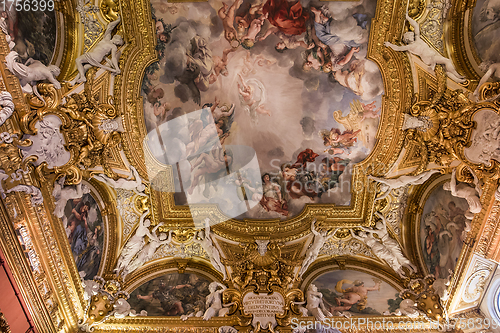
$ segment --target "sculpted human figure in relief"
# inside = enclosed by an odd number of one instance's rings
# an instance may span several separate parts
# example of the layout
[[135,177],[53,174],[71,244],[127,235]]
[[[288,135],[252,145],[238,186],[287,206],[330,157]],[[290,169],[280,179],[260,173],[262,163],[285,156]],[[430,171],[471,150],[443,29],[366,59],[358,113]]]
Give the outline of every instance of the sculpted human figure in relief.
[[213,244],[211,237],[210,224],[209,225],[210,220],[207,218],[205,221],[205,230],[199,230],[193,240],[195,242],[199,244],[204,250],[207,254],[209,258],[211,263],[214,267],[217,270],[223,274],[223,279],[226,280],[227,276],[225,268],[221,261],[219,252],[217,248]]
[[[152,237],[149,230],[150,224],[150,220],[145,218],[149,213],[149,208],[141,215],[138,226],[134,235],[130,237],[126,244],[122,250],[115,269],[114,270],[115,273],[119,273],[126,268],[138,252],[144,247],[145,241],[145,236]],[[159,225],[153,229],[154,233],[159,226]]]
[[307,310],[314,316],[317,321],[324,321],[327,317],[331,317],[332,315],[326,308],[323,299],[322,293],[318,291],[316,286],[312,283],[308,288],[306,295],[307,304],[306,305]]
[[472,187],[467,184],[461,183],[457,184],[456,177],[456,169],[453,169],[452,173],[452,177],[449,183],[443,184],[443,189],[447,191],[451,191],[451,194],[456,197],[465,199],[469,206],[469,210],[465,214],[465,218],[472,220],[475,214],[481,212],[482,206],[480,200],[480,196],[482,192],[481,188],[479,186],[479,182],[473,171],[475,187]]
[[[80,83],[86,82],[85,72],[93,66],[105,69],[116,75],[121,73],[119,68],[118,61],[120,54],[117,47],[123,45],[124,41],[121,35],[116,35],[111,38],[113,29],[119,24],[121,19],[119,14],[117,20],[109,23],[107,27],[102,40],[94,47],[92,51],[83,54],[76,59],[76,64],[78,71],[78,73],[74,80],[70,81],[72,85]],[[108,65],[102,65],[101,63],[104,59]],[[106,57],[111,53],[111,61]]]
[[372,229],[364,227],[360,227],[365,231],[370,233],[377,234],[386,248],[391,251],[394,256],[401,266],[406,267],[412,272],[415,273],[417,272],[417,268],[405,257],[399,244],[397,241],[390,237],[389,233],[388,233],[386,220],[384,216],[378,212],[374,213],[380,218],[381,218],[382,222],[378,221],[375,225],[376,229]]
[[209,286],[210,293],[206,299],[206,306],[207,310],[205,312],[203,316],[203,320],[208,320],[214,316],[223,317],[227,312],[228,314],[229,309],[224,307],[222,303],[222,294],[227,288],[222,284],[218,282],[212,282]]
[[[472,96],[472,98],[475,102],[479,101],[479,93],[480,87],[484,84],[491,78],[495,79],[496,80],[500,79],[500,63],[483,63],[480,65],[480,69],[485,70],[486,70],[485,74],[484,74],[479,83]],[[487,102],[492,101],[500,97],[500,95],[497,95],[489,99],[485,100]]]
[[56,78],[60,73],[60,69],[54,65],[45,66],[41,61],[29,58],[24,65],[19,61],[19,54],[15,51],[11,51],[5,58],[5,60],[7,67],[19,80],[24,93],[34,93],[39,97],[40,97],[35,88],[38,81],[48,80],[49,82],[53,84],[56,89],[62,88],[59,82]]
[[350,230],[352,237],[366,244],[379,259],[383,260],[396,272],[401,276],[399,277],[406,278],[405,273],[402,266],[391,251],[377,239],[374,237],[372,232],[361,232],[357,236],[351,228]]
[[407,51],[420,57],[422,61],[434,71],[435,66],[438,64],[445,65],[447,76],[451,79],[462,84],[465,80],[465,78],[457,72],[452,61],[439,54],[436,50],[432,49],[427,43],[420,38],[420,28],[417,22],[409,17],[408,12],[406,14],[406,18],[415,31],[413,32],[408,32],[403,35],[403,42],[407,45],[399,46],[395,45],[389,42],[385,42],[384,45],[391,48],[396,51]]
[[302,276],[310,265],[314,262],[318,256],[321,249],[328,238],[327,235],[328,234],[327,230],[321,231],[317,231],[314,226],[316,219],[311,222],[311,231],[314,235],[314,239],[307,251],[298,276]]
[[381,196],[377,197],[377,200],[381,200],[388,196],[391,191],[395,189],[400,188],[407,185],[420,185],[424,183],[434,174],[441,171],[435,169],[433,170],[429,170],[420,174],[415,176],[411,176],[405,175],[395,178],[390,179],[381,177],[376,177],[369,175],[368,178],[369,179],[376,181],[382,184],[381,190],[383,193]]
[[103,182],[116,189],[118,188],[132,191],[141,192],[145,191],[145,185],[143,184],[140,176],[136,169],[132,166],[128,166],[130,167],[130,175],[127,179],[123,178],[119,178],[116,182],[115,180],[103,174],[91,176],[99,181]]
[[161,246],[170,243],[172,239],[172,230],[169,231],[168,238],[166,233],[160,233],[158,237],[154,232],[164,223],[159,223],[153,230],[149,237],[149,243],[142,248],[138,253],[136,257],[125,267],[123,273],[122,272],[123,277],[136,270],[146,263],[152,259],[157,249]]
[[4,124],[7,119],[13,114],[15,106],[12,100],[12,97],[10,93],[6,91],[2,91],[1,93],[0,91],[0,105],[2,108],[0,111],[0,126]]
[[54,214],[56,217],[61,218],[64,216],[64,210],[66,206],[68,200],[73,199],[77,199],[82,198],[84,194],[91,192],[88,186],[81,183],[81,182],[75,186],[64,186],[65,178],[65,175],[55,182],[54,187],[52,194],[56,201],[55,205]]

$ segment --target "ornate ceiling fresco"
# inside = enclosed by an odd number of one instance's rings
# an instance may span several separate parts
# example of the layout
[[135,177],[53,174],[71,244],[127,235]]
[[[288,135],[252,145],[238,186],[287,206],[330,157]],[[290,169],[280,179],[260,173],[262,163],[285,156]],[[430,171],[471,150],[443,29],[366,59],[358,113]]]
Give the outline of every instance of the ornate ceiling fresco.
[[260,0],[211,1],[115,0],[26,1],[3,10],[0,20],[0,193],[1,197],[0,244],[39,332],[116,331],[161,332],[286,332],[421,331],[491,332],[484,322],[500,315],[491,302],[498,277],[497,264],[500,259],[500,89],[499,2],[495,0],[407,0],[314,1]]

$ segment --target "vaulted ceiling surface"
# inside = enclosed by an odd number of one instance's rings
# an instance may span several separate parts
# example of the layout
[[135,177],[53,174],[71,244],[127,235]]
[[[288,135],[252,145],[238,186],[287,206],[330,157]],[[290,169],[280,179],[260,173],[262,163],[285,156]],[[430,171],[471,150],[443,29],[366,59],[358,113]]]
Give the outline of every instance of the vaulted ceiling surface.
[[[226,332],[260,330],[302,332],[300,323],[346,323],[351,316],[359,327],[368,329],[366,320],[398,322],[394,327],[374,327],[381,331],[402,330],[401,322],[424,323],[409,329],[435,331],[433,323],[498,318],[484,302],[495,286],[498,255],[499,152],[500,148],[496,45],[498,7],[495,1],[350,1],[306,2],[237,0],[231,3],[209,2],[124,1],[46,2],[44,10],[10,8],[1,15],[0,51],[2,55],[0,171],[3,219],[0,243],[39,331],[175,330]],[[487,327],[461,327],[465,331],[479,331]],[[36,21],[39,31],[28,28]],[[341,332],[354,329],[340,325]]]

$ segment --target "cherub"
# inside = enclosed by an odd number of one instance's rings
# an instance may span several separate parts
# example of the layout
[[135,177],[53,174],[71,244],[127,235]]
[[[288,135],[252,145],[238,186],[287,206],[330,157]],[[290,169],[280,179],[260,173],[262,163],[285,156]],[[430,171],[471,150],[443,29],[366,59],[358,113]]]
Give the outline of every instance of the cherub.
[[[359,47],[354,47],[349,50],[349,51],[345,56],[341,56],[334,59],[330,59],[330,61],[325,61],[325,63],[322,68],[323,72],[327,73],[334,72],[335,72],[338,77],[338,72],[342,72],[341,70],[344,66],[350,62],[354,54],[359,52]],[[351,66],[352,68],[352,63]]]
[[420,29],[418,24],[415,20],[411,19],[407,11],[406,16],[407,20],[413,28],[415,32],[406,32],[403,36],[403,42],[407,45],[399,46],[395,45],[389,42],[385,42],[384,45],[391,48],[396,51],[408,51],[413,54],[419,56],[423,62],[433,70],[438,63],[445,66],[448,77],[457,82],[461,83],[465,82],[465,78],[457,72],[452,61],[449,59],[443,56],[433,49],[424,41],[420,37]]
[[294,36],[290,36],[278,31],[277,33],[274,33],[282,40],[275,45],[276,52],[277,51],[281,53],[286,50],[289,49],[295,49],[299,47],[302,47],[307,49],[311,49],[315,47],[315,43],[305,44],[307,43],[303,40],[299,40]]
[[[329,131],[325,130],[320,131],[320,137],[322,137],[324,141],[324,146],[330,146],[333,148],[341,146],[346,147],[353,146],[356,141],[357,143],[357,136],[362,130],[352,131],[347,130],[342,133],[338,128],[333,128]],[[328,147],[325,152],[331,150]]]
[[243,67],[240,73],[243,76],[248,76],[249,74],[253,74],[257,73],[256,66],[263,67],[267,67],[272,65],[276,63],[276,59],[271,59],[271,60],[266,58],[262,55],[260,54],[253,57],[252,56],[249,50],[247,54],[243,59]]
[[[246,84],[241,74],[238,74],[240,80],[237,84],[239,93],[242,99],[242,103],[246,105],[251,115],[253,111],[260,114],[267,114],[268,116],[272,116],[269,110],[267,110],[263,104],[263,96],[257,101],[254,96],[254,89],[252,85]],[[264,89],[261,82],[256,80],[255,79],[256,83],[260,83],[259,87],[263,93]]]
[[166,13],[167,11],[172,15],[176,14],[177,13],[179,9],[177,4],[168,3],[168,2],[161,0],[162,1],[155,2],[151,2],[152,6],[155,8],[159,8],[159,11],[162,13]]
[[224,31],[224,35],[227,41],[231,44],[235,40],[237,40],[237,34],[236,30],[233,25],[235,17],[235,13],[238,8],[242,4],[243,0],[236,0],[230,7],[225,3],[223,1],[223,6],[218,10],[218,16],[222,19]]
[[264,3],[260,4],[259,4],[251,6],[246,13],[242,16],[236,16],[235,20],[236,22],[236,29],[240,38],[246,31],[246,30],[250,25],[253,20],[254,19],[259,17],[263,14],[262,9]]
[[267,19],[268,15],[266,12],[266,15],[261,16],[252,20],[246,34],[241,38],[241,43],[243,47],[248,49],[252,47],[253,47],[254,43],[255,43],[257,34],[261,31],[263,23]]
[[375,102],[374,100],[373,102],[372,102],[368,104],[361,103],[362,107],[363,107],[364,111],[361,117],[362,117],[360,121],[362,121],[369,118],[374,119],[380,117],[379,111],[380,113],[381,108],[376,109]]
[[216,96],[215,98],[215,102],[211,105],[210,110],[215,123],[217,124],[222,117],[230,117],[232,116],[234,112],[235,106],[234,104],[229,105],[231,106],[223,105],[219,106],[220,102]]
[[236,50],[234,48],[230,48],[225,50],[224,49],[222,57],[216,56],[213,57],[213,66],[212,73],[209,78],[209,84],[214,84],[219,76],[219,75],[228,76],[228,71],[227,67],[228,61],[228,54]]
[[170,111],[171,107],[170,103],[166,102],[163,103],[159,102],[154,104],[153,108],[157,121],[157,123],[162,123],[166,121],[166,119],[168,111]]

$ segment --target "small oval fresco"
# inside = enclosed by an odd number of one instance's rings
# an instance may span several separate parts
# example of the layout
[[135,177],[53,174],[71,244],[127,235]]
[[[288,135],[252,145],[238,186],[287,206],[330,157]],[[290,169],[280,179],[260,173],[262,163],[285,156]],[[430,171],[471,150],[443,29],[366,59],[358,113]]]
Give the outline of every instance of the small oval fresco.
[[68,200],[64,210],[63,222],[74,259],[79,272],[85,272],[84,279],[93,279],[98,272],[102,256],[104,229],[100,210],[95,200],[91,194],[87,193],[81,198]]
[[438,186],[430,195],[425,204],[420,226],[420,238],[424,261],[430,273],[437,278],[447,278],[449,274],[449,270],[454,270],[463,246],[465,224],[466,220],[465,214],[468,210],[468,205],[466,200],[452,196],[450,192],[443,189],[443,186]]
[[170,273],[158,277],[143,284],[132,292],[128,301],[132,308],[138,313],[145,310],[148,316],[179,316],[183,314],[194,313],[205,310],[206,297],[209,293],[209,285],[211,281],[199,275],[191,273]]
[[339,270],[329,272],[321,275],[312,282],[323,295],[323,300],[327,309],[333,313],[337,311],[343,312],[347,311],[355,315],[380,315],[386,312],[393,312],[397,310],[402,300],[399,296],[399,292],[387,283],[369,274],[352,270]]

